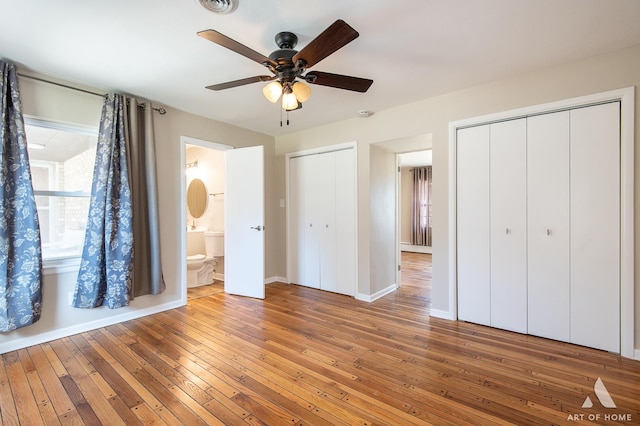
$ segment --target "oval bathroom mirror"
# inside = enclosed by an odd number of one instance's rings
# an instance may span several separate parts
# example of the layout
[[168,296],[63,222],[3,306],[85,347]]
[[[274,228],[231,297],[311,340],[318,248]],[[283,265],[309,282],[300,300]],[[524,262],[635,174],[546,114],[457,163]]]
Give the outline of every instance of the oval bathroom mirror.
[[200,218],[204,213],[207,207],[208,196],[206,187],[203,181],[195,177],[189,184],[187,192],[187,205],[190,213],[193,218]]

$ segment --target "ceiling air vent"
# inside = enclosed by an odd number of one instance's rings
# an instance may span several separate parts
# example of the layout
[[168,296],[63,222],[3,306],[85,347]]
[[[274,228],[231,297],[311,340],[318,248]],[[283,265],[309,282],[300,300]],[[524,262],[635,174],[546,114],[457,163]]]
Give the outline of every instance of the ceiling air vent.
[[196,0],[198,3],[208,10],[220,14],[227,14],[232,12],[236,9],[238,4],[238,0]]

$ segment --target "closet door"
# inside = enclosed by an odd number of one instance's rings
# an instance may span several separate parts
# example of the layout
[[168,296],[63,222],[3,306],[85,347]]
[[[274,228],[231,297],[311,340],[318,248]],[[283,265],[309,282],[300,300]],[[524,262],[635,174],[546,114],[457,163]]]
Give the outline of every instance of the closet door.
[[526,170],[526,119],[520,119],[490,124],[490,228],[491,250],[490,273],[491,289],[490,293],[491,317],[491,326],[523,333],[527,333],[527,275]]
[[527,150],[528,234],[528,330],[529,334],[565,341],[570,341],[570,271],[569,184],[569,112],[564,111],[527,118]]
[[304,157],[304,189],[305,193],[304,240],[304,260],[303,264],[305,281],[300,284],[310,287],[320,288],[320,254],[322,242],[322,226],[324,223],[324,212],[322,206],[322,194],[324,190],[324,173],[323,164],[321,155],[310,155]]
[[318,215],[319,254],[320,270],[320,288],[323,290],[335,291],[337,278],[336,261],[336,228],[335,224],[336,213],[336,176],[335,153],[330,152],[313,156],[318,163],[318,167],[322,171],[314,178],[318,180],[317,190],[313,195],[316,200],[316,207]]
[[620,129],[619,102],[571,110],[571,113],[571,292],[571,342],[614,352],[620,352],[620,168]]
[[481,324],[490,325],[491,320],[490,289],[490,219],[489,215],[490,183],[489,158],[490,126],[486,125],[457,130],[457,274],[458,296],[458,319]]
[[290,229],[290,253],[291,263],[290,272],[291,274],[290,281],[297,284],[301,284],[305,282],[305,271],[304,266],[305,250],[305,195],[304,172],[305,168],[304,163],[306,157],[296,157],[289,160],[289,199]]
[[335,212],[336,210],[334,233],[336,240],[335,246],[336,260],[336,275],[335,286],[329,290],[352,296],[355,295],[356,269],[356,196],[355,153],[353,148],[335,152]]

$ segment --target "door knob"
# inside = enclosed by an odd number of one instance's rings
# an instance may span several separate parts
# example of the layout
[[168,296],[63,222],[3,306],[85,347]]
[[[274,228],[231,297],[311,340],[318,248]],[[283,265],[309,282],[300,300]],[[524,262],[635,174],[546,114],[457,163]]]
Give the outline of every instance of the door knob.
[[551,234],[551,229],[547,229],[546,232],[546,233],[549,237]]
[[260,231],[264,229],[265,228],[259,225],[255,227],[250,227],[250,229],[254,229],[258,231]]

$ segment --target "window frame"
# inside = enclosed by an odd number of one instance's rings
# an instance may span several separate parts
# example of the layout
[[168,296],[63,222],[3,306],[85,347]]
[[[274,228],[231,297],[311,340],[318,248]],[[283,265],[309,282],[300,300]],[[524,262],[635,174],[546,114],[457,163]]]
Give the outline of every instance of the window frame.
[[[24,126],[33,126],[45,128],[53,130],[70,132],[92,136],[98,138],[99,134],[99,129],[98,127],[55,121],[24,115]],[[43,274],[47,275],[65,272],[73,272],[79,266],[82,255],[82,253],[75,255],[64,255],[51,257],[43,260]],[[87,198],[91,198],[91,192],[81,191],[36,190],[34,189],[34,197],[42,196],[64,198],[70,197]],[[53,166],[56,162],[45,160],[33,160],[37,168],[39,163],[44,164],[49,163]],[[50,173],[55,174],[55,170],[50,170]],[[30,159],[30,170],[32,166]],[[37,213],[40,214],[40,209]]]

